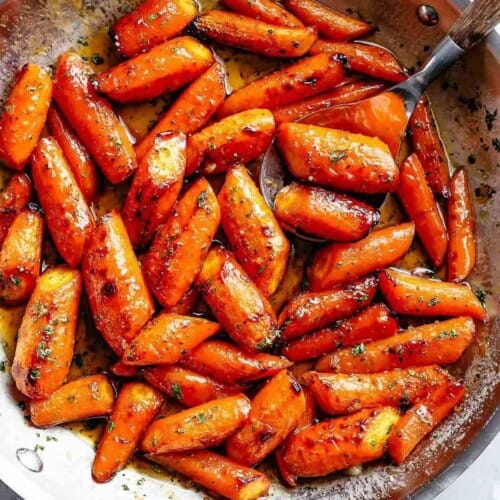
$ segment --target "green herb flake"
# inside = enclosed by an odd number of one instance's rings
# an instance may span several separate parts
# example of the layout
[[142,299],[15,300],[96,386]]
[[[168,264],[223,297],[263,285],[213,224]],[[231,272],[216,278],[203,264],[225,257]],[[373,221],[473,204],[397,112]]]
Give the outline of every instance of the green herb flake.
[[107,430],[110,434],[113,431],[116,426],[115,422],[113,420],[109,420],[109,421],[107,425]]
[[31,369],[29,372],[29,377],[33,380],[37,380],[40,378],[41,374],[40,370],[38,369]]
[[434,296],[429,300],[428,305],[429,307],[433,307],[440,303],[440,301],[438,297]]
[[43,342],[40,342],[36,350],[38,358],[46,360],[49,359],[52,353],[52,349],[48,347],[45,341],[41,341]]
[[485,307],[486,303],[487,294],[485,290],[482,288],[478,288],[475,292],[475,294],[478,300],[479,300],[483,307]]
[[352,354],[355,356],[365,353],[365,345],[362,343],[357,345],[352,348]]
[[91,62],[95,65],[101,65],[105,62],[103,57],[96,53],[93,53],[90,58]]
[[205,208],[205,204],[208,198],[208,194],[207,191],[202,191],[198,197],[197,198],[197,204],[198,208]]
[[329,158],[332,163],[335,164],[342,160],[346,159],[348,155],[347,154],[347,150],[332,150],[329,154]]
[[0,372],[5,373],[8,365],[8,361],[6,360],[4,360],[0,362]]
[[78,37],[77,44],[78,44],[82,46],[88,46],[88,43],[86,39],[82,37],[80,37],[79,39]]
[[124,491],[129,491],[129,486],[125,484],[122,484],[121,486]]
[[204,423],[207,421],[207,417],[204,412],[200,412],[193,417],[197,423]]
[[172,393],[175,398],[179,400],[183,399],[183,395],[181,387],[177,383],[173,383],[175,384],[172,384]]

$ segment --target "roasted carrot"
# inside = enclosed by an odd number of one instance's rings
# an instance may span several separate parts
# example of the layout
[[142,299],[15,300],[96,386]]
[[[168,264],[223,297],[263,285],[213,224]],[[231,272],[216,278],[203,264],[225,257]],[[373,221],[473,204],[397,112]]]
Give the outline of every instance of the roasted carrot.
[[129,382],[122,386],[119,392],[111,414],[98,445],[92,468],[92,476],[94,480],[100,483],[109,481],[116,473],[123,469],[131,456],[142,435],[162,406],[164,399],[160,392],[141,382]]
[[196,16],[199,11],[195,0],[146,0],[133,10],[115,22],[110,30],[110,34],[116,48],[123,56],[132,57],[172,38],[184,30]]
[[165,223],[158,232],[143,261],[143,269],[145,278],[152,292],[160,303],[165,307],[175,306],[189,289],[201,267],[220,222],[220,211],[216,196],[206,179],[200,178],[192,184],[182,197]]
[[200,168],[203,174],[214,174],[223,172],[232,166],[239,163],[245,164],[257,158],[266,151],[272,140],[275,129],[274,117],[270,111],[265,109],[250,109],[223,119],[203,129],[197,133],[189,137],[188,141],[186,175],[190,175]]
[[281,335],[283,339],[288,340],[298,337],[306,333],[323,327],[338,320],[349,316],[370,304],[376,292],[378,283],[376,277],[369,276],[354,282],[341,285],[324,292],[304,292],[292,298],[285,306],[279,316],[279,324],[281,328]]
[[415,276],[393,269],[387,269],[380,272],[380,289],[392,310],[398,313],[416,316],[454,316],[467,315],[479,320],[485,320],[486,312],[481,303],[468,286]]
[[423,168],[417,155],[411,154],[403,163],[400,168],[400,183],[397,192],[398,197],[410,219],[415,223],[415,230],[432,262],[436,268],[440,267],[445,257],[448,243],[448,237],[442,214],[431,190],[426,182]]
[[218,110],[217,114],[220,118],[253,108],[261,108],[274,109],[313,96],[330,89],[341,82],[344,76],[344,71],[342,63],[338,61],[336,57],[326,54],[320,54],[304,59],[289,66],[274,72],[250,83],[230,95]]
[[234,13],[214,9],[195,20],[194,25],[199,34],[210,39],[219,44],[229,46],[270,57],[283,58],[301,57],[307,53],[317,39],[317,29],[312,27],[292,27],[280,26],[250,17]]
[[387,146],[377,138],[321,127],[299,123],[283,123],[278,127],[277,138],[277,143],[292,175],[298,179],[336,188],[341,190],[365,193],[383,193],[395,191],[399,183],[398,169]]
[[41,205],[44,211],[48,229],[55,245],[62,258],[72,267],[78,266],[81,262],[86,242],[95,225],[93,216],[82,192],[56,140],[51,137],[41,139],[32,156],[32,167],[31,171],[36,192]]
[[274,201],[274,213],[284,229],[299,230],[304,233],[331,240],[340,241],[356,241],[363,237],[379,221],[379,213],[373,207],[354,198],[323,189],[319,187],[293,182],[279,191]]
[[182,187],[186,161],[186,138],[183,133],[175,132],[163,132],[155,138],[153,146],[144,157],[135,174],[126,198],[122,213],[123,219],[133,247],[143,247],[151,241],[157,229],[167,218],[173,206]]
[[122,220],[115,210],[101,218],[89,238],[82,264],[83,277],[90,306],[96,326],[108,343],[117,354],[121,356],[129,343],[138,333],[151,317],[154,311],[153,301],[145,284],[143,276]]
[[275,292],[285,273],[290,252],[290,245],[279,224],[245,167],[238,166],[231,169],[226,175],[225,182],[219,193],[218,198],[221,209],[221,224],[236,257],[243,268],[266,298]]
[[276,316],[271,305],[237,262],[232,253],[222,247],[212,247],[208,254],[200,272],[195,281],[196,285],[200,289],[202,297],[211,309],[217,319],[232,339],[244,349],[250,352],[255,352],[267,350],[272,346],[278,335]]
[[411,328],[400,334],[384,339],[364,344],[362,343],[351,348],[343,348],[321,358],[315,365],[316,370],[322,372],[349,373],[373,373],[396,368],[403,368],[433,364],[446,364],[455,362],[471,342],[475,331],[474,321],[469,317],[464,316],[448,320]]
[[350,281],[378,269],[384,268],[396,262],[406,254],[412,244],[414,233],[414,223],[404,223],[399,225],[389,227],[373,232],[363,239],[355,243],[332,243],[322,248],[315,254],[310,273],[310,290],[315,291],[327,290],[339,283]]
[[221,496],[230,500],[257,500],[266,496],[271,484],[266,475],[258,471],[235,463],[224,456],[211,451],[202,450],[189,452],[148,455],[148,459],[163,466],[185,475],[195,482]]
[[49,110],[47,117],[47,124],[51,134],[56,139],[73,174],[79,187],[88,203],[94,200],[98,187],[98,179],[96,166],[89,153],[80,140],[71,129],[58,109],[53,105]]
[[248,0],[222,0],[222,3],[227,7],[243,15],[275,25],[293,27],[300,27],[304,24],[280,5],[271,0],[253,0],[249,2]]
[[395,406],[412,404],[419,399],[451,380],[450,375],[443,369],[434,365],[409,369],[397,369],[386,372],[369,374],[341,374],[319,373],[314,371],[306,372],[303,377],[304,382],[311,390],[318,405],[325,413],[333,415],[340,415],[357,411],[363,408],[377,407],[383,405]]
[[169,312],[184,315],[189,315],[198,302],[199,298],[199,292],[195,287],[191,287],[181,298],[178,303],[171,307],[167,307],[165,310]]
[[39,139],[45,124],[46,118],[50,103],[53,88],[51,78],[42,67],[34,64],[26,64],[18,74],[15,83],[6,101],[0,120],[0,163],[4,163],[8,167],[14,170],[23,170],[27,163]]
[[362,311],[350,318],[336,322],[333,327],[319,330],[289,342],[282,348],[281,352],[286,358],[296,362],[317,358],[340,347],[349,346],[380,339],[395,335],[398,329],[398,323],[384,304],[375,304]]
[[109,371],[117,377],[124,378],[136,378],[139,373],[139,368],[136,366],[127,365],[120,360],[118,360],[109,367]]
[[397,464],[401,464],[422,439],[438,425],[460,402],[463,398],[465,393],[465,387],[459,382],[447,384],[443,387],[436,389],[432,392],[424,399],[418,402],[411,408],[406,413],[396,424],[393,429],[388,441],[388,452],[393,461]]
[[211,67],[186,88],[152,129],[139,143],[136,147],[136,153],[139,163],[153,145],[156,135],[171,130],[176,130],[183,133],[187,136],[201,129],[213,115],[226,96],[225,83],[225,69],[221,63],[215,62]]
[[271,377],[280,371],[289,367],[292,363],[281,357],[264,353],[250,354],[229,343],[217,340],[210,340],[203,343],[182,359],[181,363],[194,371],[211,376],[230,385],[239,384]]
[[474,266],[476,259],[475,224],[474,217],[474,213],[467,171],[463,168],[454,173],[450,183],[450,196],[448,200],[447,215],[447,220],[449,235],[448,255],[447,264],[447,277],[448,281],[459,282],[465,280]]
[[142,101],[156,98],[167,92],[172,92],[184,86],[198,77],[213,64],[214,58],[210,50],[192,37],[184,36],[163,43],[152,48],[148,52],[139,55],[97,75],[93,82],[96,89],[113,100],[124,103]]
[[109,103],[95,92],[90,82],[91,68],[78,55],[71,53],[66,53],[59,58],[54,85],[54,98],[65,117],[92,156],[107,179],[114,184],[119,183],[131,175],[137,166],[135,154],[126,130],[112,109]]
[[208,402],[192,408],[186,409],[153,422],[146,431],[140,446],[142,451],[150,453],[162,453],[180,451],[197,450],[219,445],[229,436],[238,430],[247,419],[250,409],[250,401],[243,393]]
[[36,281],[40,273],[44,227],[43,217],[37,212],[26,208],[18,214],[10,226],[0,251],[0,299],[5,303],[11,305],[19,304],[27,301],[35,287]]

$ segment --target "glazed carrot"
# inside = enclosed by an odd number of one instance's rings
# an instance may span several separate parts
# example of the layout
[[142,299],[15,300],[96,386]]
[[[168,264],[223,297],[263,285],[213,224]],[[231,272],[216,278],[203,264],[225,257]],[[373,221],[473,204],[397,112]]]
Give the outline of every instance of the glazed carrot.
[[205,319],[162,312],[147,323],[129,345],[123,355],[123,363],[131,365],[171,364],[178,362],[182,357],[208,338],[220,330],[220,325]]
[[454,173],[450,183],[450,196],[448,200],[448,205],[447,220],[449,235],[448,255],[447,264],[447,277],[448,281],[460,282],[466,279],[474,266],[476,259],[475,224],[474,217],[474,213],[467,171],[463,168]]
[[135,366],[127,365],[120,360],[118,360],[109,367],[110,372],[117,377],[124,378],[136,378],[139,373],[139,369]]
[[353,102],[368,98],[386,89],[387,85],[382,82],[357,80],[359,81],[343,83],[335,87],[331,90],[320,94],[314,97],[274,109],[273,113],[277,125],[286,122],[292,122],[299,121],[303,118],[312,113],[334,106]]
[[34,186],[41,205],[44,211],[48,229],[55,245],[62,258],[72,267],[78,266],[81,262],[86,242],[95,225],[93,216],[82,192],[56,140],[51,137],[41,139],[32,156],[31,169]]
[[451,380],[450,375],[443,369],[435,365],[407,369],[397,369],[386,372],[370,374],[339,374],[319,373],[314,371],[306,372],[303,377],[304,382],[311,390],[318,405],[325,413],[333,415],[340,415],[357,411],[361,409],[385,405],[392,406],[409,405]]
[[253,469],[242,466],[233,462],[224,456],[213,452],[204,450],[191,452],[148,455],[148,459],[163,466],[185,475],[195,482],[221,496],[230,500],[255,500],[265,497],[270,487],[269,479],[262,473]]
[[88,203],[90,203],[95,198],[98,187],[98,179],[96,166],[89,153],[80,140],[71,129],[62,115],[54,105],[49,110],[47,117],[47,124],[51,134],[56,139],[73,174],[79,187]]
[[414,149],[421,162],[424,169],[427,181],[433,192],[446,198],[449,196],[449,168],[445,151],[441,139],[427,99],[423,98],[417,106],[409,122],[409,130]]
[[232,166],[239,163],[245,164],[255,159],[266,151],[272,140],[275,129],[274,117],[270,111],[265,109],[250,109],[223,119],[203,129],[197,133],[189,137],[188,141],[186,175],[190,175],[200,168],[203,174],[214,174],[223,172]]
[[184,86],[198,77],[213,64],[214,59],[211,51],[195,39],[188,36],[183,36],[163,43],[152,48],[147,52],[119,64],[96,76],[93,83],[98,91],[105,94],[113,100],[124,103],[142,101],[156,98],[167,92],[172,92]]
[[369,276],[354,282],[341,285],[324,292],[304,292],[292,298],[285,306],[279,316],[279,324],[281,328],[281,335],[283,339],[288,340],[298,337],[306,333],[323,327],[338,320],[349,316],[370,304],[376,292],[378,283],[376,277]]
[[115,398],[115,391],[107,376],[100,374],[83,377],[72,381],[60,387],[45,399],[31,400],[30,405],[31,422],[37,427],[48,427],[68,422],[109,415],[112,411]]
[[449,320],[411,328],[400,334],[384,339],[364,344],[360,344],[351,348],[343,348],[321,358],[315,365],[316,370],[322,372],[349,373],[373,373],[396,368],[403,368],[433,364],[446,364],[455,362],[471,342],[475,331],[475,327],[472,318],[463,316]]
[[146,0],[135,9],[116,21],[110,30],[110,34],[116,48],[123,56],[132,57],[172,38],[184,30],[196,16],[198,12],[197,4],[192,0]]
[[268,378],[289,367],[292,363],[281,357],[264,353],[250,354],[229,343],[218,340],[210,340],[203,343],[182,359],[181,364],[199,373],[211,376],[230,385],[238,384]]
[[384,452],[386,443],[391,430],[400,418],[398,411],[390,407],[380,407],[373,409],[366,409],[350,415],[334,419],[330,419],[308,427],[300,432],[291,436],[283,455],[283,459],[291,473],[299,477],[319,477],[355,465],[381,458]]
[[0,251],[0,300],[9,305],[16,305],[27,301],[35,287],[36,281],[40,273],[44,227],[44,222],[42,217],[39,213],[29,209],[25,209],[16,216],[8,230]]
[[403,69],[392,53],[385,48],[364,43],[352,43],[334,42],[323,40],[318,40],[311,48],[309,54],[315,54],[324,52],[334,54],[341,54],[347,58],[347,63],[351,70],[367,75],[376,79],[397,83],[406,79],[406,75]]
[[54,98],[65,117],[96,162],[107,179],[114,184],[119,183],[131,175],[137,166],[135,155],[126,130],[114,113],[109,103],[95,92],[90,82],[91,68],[77,54],[67,53],[60,56],[55,76],[54,91]]
[[350,318],[335,323],[333,327],[322,329],[289,342],[282,348],[281,352],[286,358],[296,362],[317,358],[340,347],[353,345],[389,337],[396,334],[398,327],[398,323],[384,304],[376,304],[369,307]]
[[442,214],[431,190],[426,182],[423,168],[417,155],[411,154],[400,167],[400,183],[397,192],[398,197],[410,219],[415,223],[415,230],[433,263],[436,268],[440,267],[445,257],[448,244],[448,237]]
[[200,405],[209,401],[226,397],[242,392],[243,387],[239,385],[227,385],[208,376],[200,374],[177,365],[163,365],[145,368],[142,372],[142,375],[150,384],[163,392],[184,406],[191,407]]
[[94,480],[100,483],[109,481],[116,473],[123,469],[131,456],[142,435],[162,406],[164,399],[160,392],[142,382],[129,382],[121,387],[108,422],[100,439],[92,467],[92,476]]
[[202,297],[230,337],[245,350],[252,352],[267,350],[272,346],[278,335],[277,324],[275,314],[269,302],[261,293],[242,268],[237,262],[232,253],[222,247],[213,247],[208,254],[200,272],[196,278],[195,283],[200,290]]
[[188,289],[188,290],[174,306],[164,309],[169,312],[184,315],[189,315],[197,303],[199,299],[199,294],[198,290],[194,287]]
[[460,402],[463,398],[465,393],[465,388],[460,382],[446,384],[444,387],[439,388],[432,392],[424,399],[417,403],[411,408],[406,413],[395,425],[388,441],[388,451],[390,456],[395,463],[400,465],[423,438],[437,426]]
[[251,52],[277,58],[289,58],[300,57],[306,54],[317,39],[317,29],[310,27],[290,27],[274,25],[255,18],[233,13],[214,9],[195,20],[194,25],[200,35],[208,38],[221,45],[227,45]]
[[195,407],[187,409],[160,419],[152,423],[146,431],[140,446],[142,451],[150,453],[162,453],[180,451],[197,450],[219,445],[229,436],[238,430],[247,419],[250,409],[250,400],[243,394],[231,396],[211,401]]
[[204,178],[200,178],[189,187],[157,234],[143,261],[143,270],[145,278],[152,292],[160,303],[165,307],[175,306],[189,289],[201,267],[220,222],[220,209],[214,192],[210,185]]
[[182,187],[186,161],[186,138],[183,133],[175,132],[165,132],[156,136],[153,146],[144,157],[135,174],[128,192],[122,212],[122,216],[133,247],[143,247],[152,240],[157,229],[167,218],[173,206]]
[[38,399],[49,396],[64,383],[72,360],[82,284],[82,279],[79,271],[63,267],[54,267],[43,273],[38,280],[25,312],[19,329],[14,360],[12,367],[12,375],[19,391],[27,397]]
[[304,24],[280,5],[271,0],[254,0],[249,2],[248,0],[222,0],[222,3],[227,7],[243,15],[275,25],[293,27],[300,27]]
[[322,248],[315,254],[310,273],[310,290],[315,291],[328,290],[337,284],[352,280],[378,269],[384,268],[398,261],[408,252],[414,237],[414,223],[404,223],[399,225],[389,227],[375,231],[356,243],[332,243]]
[[139,163],[152,146],[157,135],[170,130],[176,130],[183,133],[187,136],[201,129],[213,115],[226,96],[225,83],[225,69],[221,63],[215,62],[209,69],[188,86],[174,102],[166,113],[136,147],[136,153]]
[[138,333],[151,317],[154,311],[153,301],[145,284],[143,276],[126,231],[123,221],[115,210],[100,219],[89,239],[82,263],[83,278],[90,306],[96,326],[113,350],[121,356],[129,343]]
[[391,309],[397,313],[418,316],[454,316],[467,315],[479,320],[485,320],[486,312],[481,303],[468,286],[415,276],[393,269],[387,269],[380,272],[380,289]]
[[342,64],[333,56],[326,54],[319,54],[307,58],[272,73],[250,83],[230,95],[217,111],[217,116],[221,118],[244,110],[258,107],[262,108],[273,109],[313,96],[330,89],[341,82],[344,77],[344,70]]
[[319,187],[293,182],[279,191],[274,201],[274,212],[282,227],[294,231],[298,229],[302,232],[322,238],[339,241],[356,241],[363,237],[379,221],[379,213],[373,207],[354,198],[323,189]]
[[304,395],[301,386],[297,380],[284,369],[267,382],[252,400],[248,419],[241,429],[230,437],[226,442],[225,447],[228,457],[236,462],[244,465],[253,466],[260,462],[283,442],[296,426],[306,407]]
[[307,25],[311,25],[316,26],[321,34],[329,39],[343,41],[361,37],[373,29],[369,24],[357,19],[347,16],[329,8],[323,4],[314,0],[284,0],[284,6],[288,9],[303,22]]
[[398,169],[387,146],[377,138],[370,137],[343,131],[299,123],[283,123],[278,127],[277,136],[277,143],[292,175],[298,179],[342,190],[364,193],[384,193],[396,190],[399,180]]
[[218,195],[218,199],[221,209],[221,224],[236,257],[243,268],[264,296],[268,297],[275,292],[285,273],[290,252],[290,245],[279,224],[245,167],[239,166],[231,169],[226,175],[225,182]]
[[42,67],[34,64],[26,64],[18,74],[15,83],[6,101],[0,120],[0,163],[4,163],[8,167],[14,170],[23,170],[27,163],[38,141],[44,127],[46,118],[50,103],[53,88],[51,78]]

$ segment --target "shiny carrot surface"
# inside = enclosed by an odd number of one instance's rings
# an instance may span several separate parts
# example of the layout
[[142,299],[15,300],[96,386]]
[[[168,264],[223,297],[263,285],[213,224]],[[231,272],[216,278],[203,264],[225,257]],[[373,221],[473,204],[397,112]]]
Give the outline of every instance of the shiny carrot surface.
[[222,0],[223,4],[230,9],[240,13],[246,16],[272,24],[280,26],[300,27],[304,24],[279,4],[271,0],[253,0],[249,2],[248,0]]

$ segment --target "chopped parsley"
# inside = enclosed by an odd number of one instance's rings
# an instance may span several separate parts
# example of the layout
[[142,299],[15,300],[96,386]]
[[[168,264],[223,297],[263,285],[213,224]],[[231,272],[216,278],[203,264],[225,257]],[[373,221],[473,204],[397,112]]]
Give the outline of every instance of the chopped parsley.
[[335,164],[342,160],[346,159],[348,155],[347,154],[347,150],[332,150],[329,154],[329,158],[332,163]]
[[487,296],[486,291],[482,288],[478,288],[475,292],[475,294],[478,299],[482,305],[484,308],[486,304],[486,300]]
[[183,395],[181,387],[177,383],[173,383],[175,384],[172,384],[172,392],[174,397],[179,400],[183,398]]
[[96,53],[93,53],[90,58],[91,62],[95,65],[101,65],[105,62],[103,57]]
[[362,342],[361,344],[357,345],[352,348],[352,354],[355,356],[365,353],[365,346]]

